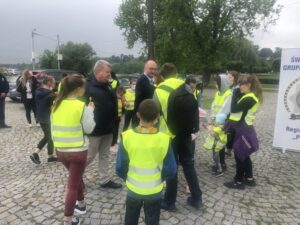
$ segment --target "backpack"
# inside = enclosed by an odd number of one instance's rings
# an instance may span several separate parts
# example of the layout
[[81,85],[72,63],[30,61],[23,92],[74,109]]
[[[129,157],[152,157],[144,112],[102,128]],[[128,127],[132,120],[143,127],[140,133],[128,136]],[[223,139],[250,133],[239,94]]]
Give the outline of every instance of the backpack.
[[168,127],[173,134],[178,135],[189,135],[195,133],[199,130],[199,116],[198,105],[196,100],[193,94],[186,90],[185,83],[173,91],[170,95],[168,100],[167,123]]

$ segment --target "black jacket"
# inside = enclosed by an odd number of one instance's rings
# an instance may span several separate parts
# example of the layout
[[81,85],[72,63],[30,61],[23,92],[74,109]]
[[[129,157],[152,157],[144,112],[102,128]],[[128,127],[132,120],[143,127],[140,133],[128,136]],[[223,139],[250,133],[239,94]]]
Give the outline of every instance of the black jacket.
[[35,102],[36,100],[37,112],[37,118],[40,123],[50,123],[50,119],[51,107],[53,103],[54,97],[55,99],[53,92],[50,90],[43,88],[38,88],[36,91]]
[[0,93],[8,93],[9,91],[9,83],[7,81],[6,77],[0,73]]
[[115,94],[109,84],[101,83],[96,80],[94,76],[87,78],[86,96],[85,94],[87,103],[89,102],[89,98],[92,97],[92,101],[94,102],[95,106],[94,113],[94,117],[96,124],[95,128],[91,134],[93,136],[98,136],[108,134],[112,134],[114,125],[117,119],[118,109],[117,102],[117,98]]
[[153,97],[154,91],[154,87],[153,85],[146,76],[147,75],[141,75],[136,84],[135,94],[134,111],[135,112],[139,111],[138,110],[138,108],[141,102],[146,99],[152,99]]
[[[21,80],[19,78],[17,81],[17,92],[18,90],[21,94],[21,97],[22,101],[26,100],[27,91],[26,89],[26,85],[25,87],[21,84]],[[39,84],[37,80],[37,79],[33,76],[30,77],[31,87],[31,91],[33,99],[35,99],[36,93],[35,95],[36,89],[37,89]]]
[[170,130],[173,134],[181,136],[182,135],[190,135],[199,131],[199,114],[198,105],[196,100],[192,92],[190,92],[186,86],[186,84],[183,84],[174,91],[171,94],[168,101],[168,110],[167,123]]

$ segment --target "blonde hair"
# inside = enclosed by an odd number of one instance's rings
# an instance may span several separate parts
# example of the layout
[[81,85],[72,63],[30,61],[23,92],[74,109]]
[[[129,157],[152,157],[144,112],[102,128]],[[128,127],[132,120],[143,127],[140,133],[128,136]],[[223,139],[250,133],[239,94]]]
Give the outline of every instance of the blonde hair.
[[29,79],[31,75],[30,70],[28,69],[26,69],[22,71],[22,74],[20,79],[22,87],[26,87],[26,84]]
[[261,84],[258,79],[256,75],[252,74],[243,74],[239,76],[238,84],[240,85],[243,84],[250,84],[250,91],[254,93],[257,98],[258,98],[260,103],[264,102],[263,101],[263,97]]
[[94,74],[95,73],[99,71],[103,70],[104,67],[107,66],[110,68],[111,66],[111,64],[105,60],[98,60],[95,64],[93,70]]

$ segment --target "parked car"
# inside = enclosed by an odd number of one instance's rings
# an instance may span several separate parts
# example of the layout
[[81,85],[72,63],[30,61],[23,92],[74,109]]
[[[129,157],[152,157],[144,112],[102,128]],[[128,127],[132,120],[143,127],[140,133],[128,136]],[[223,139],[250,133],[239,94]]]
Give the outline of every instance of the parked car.
[[133,79],[137,80],[138,79],[140,75],[136,74],[117,74],[117,77],[120,83],[120,86],[122,86],[127,89],[128,88],[130,87],[130,81]]
[[16,89],[16,84],[19,77],[18,75],[14,75],[16,76],[12,76],[8,77],[9,87],[9,92],[7,96],[13,100],[14,101],[21,101],[21,93],[17,92]]
[[[79,74],[79,73],[74,71],[68,70],[49,69],[39,69],[37,70],[33,70],[32,72],[39,82],[41,82],[42,78],[43,75],[45,74],[53,76],[55,80],[57,86],[59,82],[60,82],[62,78],[62,74],[65,73],[69,75],[74,73]],[[8,95],[13,101],[20,101],[21,99],[21,94],[16,90],[17,82],[20,77],[20,75],[18,76],[12,76],[9,82],[10,88]]]

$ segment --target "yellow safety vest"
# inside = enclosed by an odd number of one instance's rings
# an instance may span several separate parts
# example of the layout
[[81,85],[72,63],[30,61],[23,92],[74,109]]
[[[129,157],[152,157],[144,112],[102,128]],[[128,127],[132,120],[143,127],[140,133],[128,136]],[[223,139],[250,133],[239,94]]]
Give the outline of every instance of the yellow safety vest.
[[125,106],[125,109],[128,110],[134,110],[135,93],[133,90],[129,89],[127,89],[125,94],[125,98],[128,104],[129,102],[129,105]]
[[117,80],[114,79],[111,83],[111,86],[114,91],[117,87]]
[[228,97],[232,95],[232,91],[233,90],[229,89],[225,91],[223,95],[220,94],[220,91],[218,91],[216,92],[212,106],[211,113],[211,117],[216,117],[216,114],[220,112],[223,106],[225,101]]
[[83,113],[85,104],[81,101],[77,100],[63,100],[57,109],[51,115],[51,130],[53,142],[55,148],[71,148],[82,147],[84,144],[84,134],[83,129],[81,124],[81,120]]
[[159,130],[164,133],[167,134],[172,137],[173,136],[174,136],[168,128],[166,123],[167,119],[167,113],[168,109],[167,108],[168,104],[168,100],[171,93],[177,88],[185,82],[181,80],[176,78],[170,78],[159,84],[159,86],[155,89],[154,98],[158,98],[156,99],[158,100],[162,111],[162,115],[160,115],[160,123]]
[[[255,95],[255,94],[251,92],[246,94],[237,102],[239,103],[244,99],[248,97],[250,97],[254,99],[256,103],[251,109],[249,109],[245,117],[245,121],[248,126],[253,125],[255,117],[256,117],[257,108],[260,106],[258,98]],[[240,121],[242,116],[243,112],[238,112],[236,113],[231,113],[229,119],[233,121]]]
[[59,82],[57,90],[58,90],[59,93],[61,89],[61,82]]
[[206,138],[204,143],[203,146],[206,150],[212,150],[219,151],[223,149],[227,143],[227,136],[221,127],[215,126],[214,125],[213,130],[217,137],[215,137],[209,134]]
[[198,98],[199,92],[196,88],[193,93],[196,100],[198,101]]
[[117,103],[118,101],[118,117],[121,117],[122,115],[122,103],[121,99],[118,98]]
[[140,195],[149,195],[159,193],[163,190],[163,185],[161,175],[163,164],[164,159],[168,151],[170,142],[170,137],[167,135],[160,132],[152,134],[146,134],[138,133],[131,129],[122,133],[122,139],[124,147],[128,154],[129,160],[129,169],[127,175],[126,184],[129,190]]

